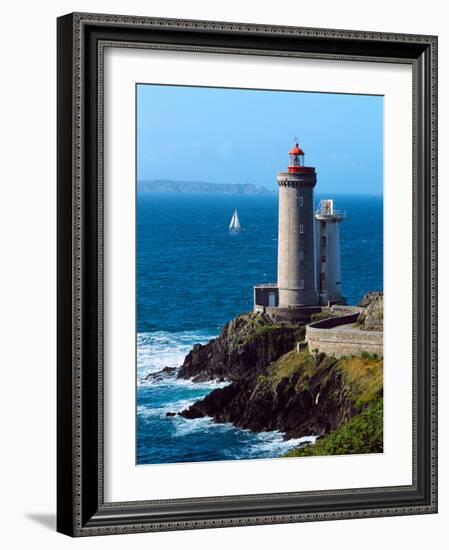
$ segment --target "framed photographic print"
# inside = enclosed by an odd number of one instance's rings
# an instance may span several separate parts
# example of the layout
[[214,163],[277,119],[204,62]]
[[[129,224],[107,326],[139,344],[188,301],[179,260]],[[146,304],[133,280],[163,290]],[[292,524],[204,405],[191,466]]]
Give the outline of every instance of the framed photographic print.
[[437,231],[437,37],[79,13],[58,18],[58,531],[79,536],[437,512],[437,326]]

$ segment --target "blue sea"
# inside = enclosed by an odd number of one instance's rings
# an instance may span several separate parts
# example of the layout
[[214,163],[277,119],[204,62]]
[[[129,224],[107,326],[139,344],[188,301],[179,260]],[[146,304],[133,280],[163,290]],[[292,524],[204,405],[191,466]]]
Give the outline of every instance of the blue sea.
[[[299,444],[299,440],[284,441],[281,433],[271,432],[256,434],[225,424],[217,424],[208,419],[187,420],[178,416],[166,417],[166,412],[178,412],[220,385],[216,383],[195,384],[189,381],[167,378],[151,383],[138,383],[147,374],[167,367],[179,367],[194,343],[204,343],[218,335],[223,325],[238,314],[252,309],[253,285],[260,283],[275,282],[277,265],[277,195],[164,194],[143,193],[138,195],[137,218],[137,464],[146,464],[276,457]],[[336,208],[346,211],[347,217],[341,224],[341,257],[343,293],[350,304],[356,304],[366,291],[383,289],[383,204],[382,197],[342,195],[333,195]],[[238,210],[240,221],[244,230],[236,235],[227,231],[234,208]]]

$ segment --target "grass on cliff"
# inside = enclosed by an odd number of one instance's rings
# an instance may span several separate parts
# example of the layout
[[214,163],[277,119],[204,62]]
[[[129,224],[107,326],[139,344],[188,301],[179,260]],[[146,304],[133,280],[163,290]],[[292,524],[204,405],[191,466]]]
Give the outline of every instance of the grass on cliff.
[[313,355],[306,350],[298,352],[294,350],[282,356],[278,361],[277,361],[270,366],[266,375],[259,375],[257,382],[257,391],[262,392],[266,392],[273,391],[282,379],[289,378],[295,374],[299,375],[299,380],[306,386],[308,381],[312,375],[316,373],[316,361]]
[[259,313],[252,313],[239,316],[238,321],[240,322],[240,326],[236,325],[230,329],[236,330],[236,341],[237,345],[245,345],[254,340],[272,334],[274,336],[278,333],[282,333],[287,329],[296,333],[294,337],[298,340],[304,339],[305,329],[304,325],[299,324],[281,323],[274,323],[264,315]]
[[371,405],[362,412],[349,420],[338,429],[328,434],[314,444],[291,450],[284,456],[293,457],[328,456],[332,455],[355,454],[378,453],[383,452],[383,399],[378,398]]
[[307,349],[299,353],[295,351],[286,354],[271,366],[266,376],[260,376],[258,380],[259,391],[273,391],[283,378],[295,380],[295,391],[311,390],[313,394],[317,391],[316,380],[321,385],[325,384],[328,377],[338,374],[341,378],[341,384],[347,397],[352,401],[357,414],[336,430],[326,435],[315,444],[291,450],[286,456],[304,456],[373,453],[382,452],[383,448],[383,359],[367,353],[360,356],[343,357],[339,359],[323,354],[310,354]]
[[370,402],[382,395],[383,385],[383,359],[367,354],[360,356],[343,357],[339,359],[323,354],[312,354],[306,349],[298,353],[296,349],[284,355],[270,367],[267,374],[259,376],[257,390],[262,392],[273,391],[283,378],[291,378],[294,374],[296,379],[296,391],[308,390],[310,378],[319,375],[321,385],[333,373],[341,374],[344,387],[348,396],[354,403],[355,408],[359,411],[364,409]]
[[365,354],[361,356],[352,356],[348,358],[344,357],[340,358],[338,362],[338,366],[343,375],[344,380],[347,387],[348,395],[354,402],[357,410],[361,411],[371,402],[383,395],[383,359],[373,355]]

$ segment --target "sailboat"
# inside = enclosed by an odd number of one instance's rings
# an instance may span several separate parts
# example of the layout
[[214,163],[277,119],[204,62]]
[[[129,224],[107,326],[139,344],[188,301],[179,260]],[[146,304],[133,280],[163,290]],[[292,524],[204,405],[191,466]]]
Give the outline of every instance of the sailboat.
[[232,232],[236,232],[241,231],[242,228],[239,219],[237,209],[236,211],[235,209],[230,222],[229,229]]

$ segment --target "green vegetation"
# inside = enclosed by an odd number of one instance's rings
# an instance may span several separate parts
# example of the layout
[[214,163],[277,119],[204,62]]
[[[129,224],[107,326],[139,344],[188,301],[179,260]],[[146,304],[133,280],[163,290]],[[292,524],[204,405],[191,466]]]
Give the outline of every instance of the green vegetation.
[[363,410],[368,404],[383,395],[383,360],[376,356],[368,354],[360,357],[354,356],[347,358],[340,358],[338,362],[338,367],[343,375],[348,395],[355,402],[355,408],[359,411]]
[[[286,456],[305,456],[374,453],[383,451],[383,358],[365,351],[359,356],[345,356],[338,358],[315,350],[311,352],[305,347],[287,352],[274,362],[258,377],[250,398],[255,403],[259,399],[263,406],[279,407],[279,403],[298,403],[298,407],[309,406],[310,425],[323,426],[317,431],[333,429],[314,444],[291,450]],[[305,329],[303,325],[275,324],[264,314],[249,314],[236,319],[232,328],[235,346],[264,343],[260,353],[270,353],[289,337],[293,343],[303,340]],[[295,409],[291,407],[285,417],[280,413],[279,421],[282,430],[283,423],[288,427]],[[320,312],[313,319],[331,317],[330,313]],[[321,415],[326,415],[331,428],[321,421]],[[302,420],[299,412],[298,419],[306,425],[309,419]]]
[[383,452],[383,399],[378,398],[367,409],[350,419],[338,429],[330,433],[318,440],[316,444],[304,446],[290,451],[284,456],[291,457],[301,457],[331,455],[375,453],[379,453]]
[[255,393],[275,394],[282,385],[284,391],[297,393],[302,392],[309,392],[313,398],[326,387],[330,389],[325,398],[330,406],[338,407],[345,401],[350,403],[348,411],[352,410],[352,414],[346,422],[334,431],[327,434],[314,445],[292,450],[287,456],[304,456],[365,453],[382,452],[383,436],[383,359],[373,355],[356,356],[337,358],[320,353],[312,354],[305,350],[299,352],[292,351],[284,355],[268,369],[267,374],[258,377]]
[[356,410],[361,410],[377,397],[382,395],[383,381],[383,359],[370,355],[363,357],[354,356],[337,358],[320,353],[312,354],[306,349],[298,352],[294,350],[284,355],[269,367],[267,374],[258,376],[256,391],[273,391],[283,379],[296,379],[295,391],[301,391],[307,389],[312,378],[318,380],[321,385],[325,384],[327,378],[333,375],[341,375],[346,394],[354,403]]
[[300,324],[278,323],[273,323],[268,317],[263,314],[256,314],[252,313],[239,316],[237,319],[243,330],[239,330],[238,324],[231,326],[231,330],[237,329],[237,336],[235,342],[238,346],[243,346],[255,340],[268,335],[273,335],[273,342],[278,335],[285,334],[286,329],[293,333],[297,340],[303,340],[305,332],[305,327]]
[[[317,366],[319,363],[316,356],[310,354],[306,349],[298,353],[296,349],[284,355],[276,362],[270,366],[266,375],[260,375],[257,381],[256,392],[273,392],[282,379],[297,379],[295,390],[300,391],[306,388],[311,377],[317,374]],[[329,358],[330,362],[335,362],[335,359]]]

